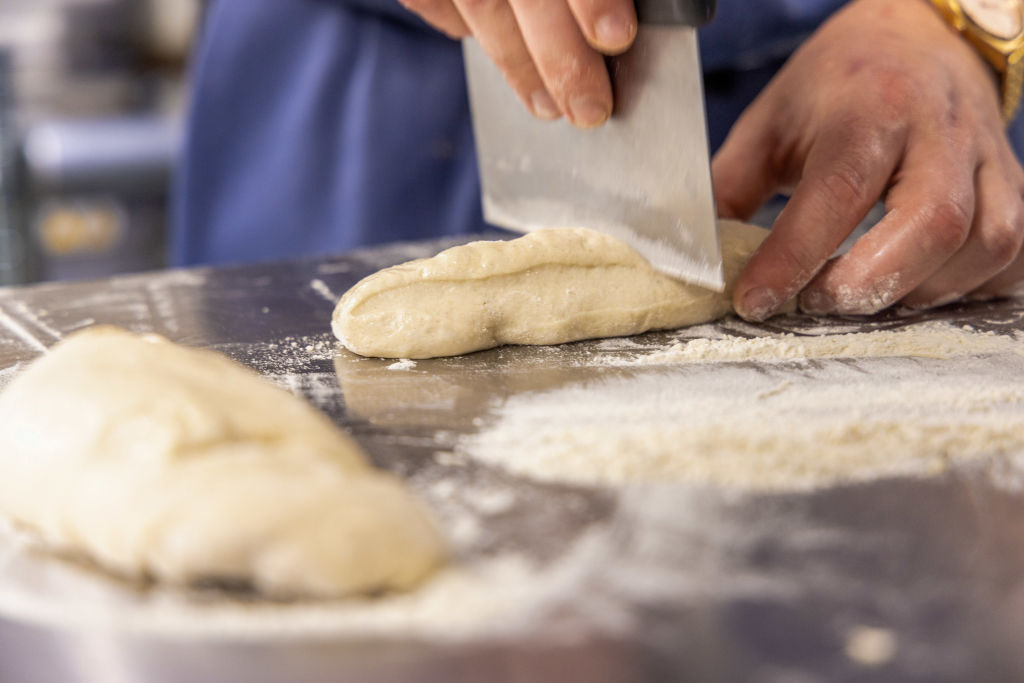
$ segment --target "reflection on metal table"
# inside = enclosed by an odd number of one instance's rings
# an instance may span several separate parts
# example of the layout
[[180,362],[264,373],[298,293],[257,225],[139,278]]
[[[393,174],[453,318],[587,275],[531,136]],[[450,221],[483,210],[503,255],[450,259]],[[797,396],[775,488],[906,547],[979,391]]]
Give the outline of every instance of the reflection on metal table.
[[[359,251],[315,261],[144,274],[98,281],[0,290],[0,387],[64,335],[93,324],[112,324],[223,352],[313,403],[352,432],[378,465],[397,472],[435,509],[451,541],[454,567],[414,594],[325,604],[272,603],[215,589],[125,585],[75,560],[50,557],[27,546],[10,530],[0,532],[0,681],[313,681],[482,680],[1003,681],[1024,679],[1024,495],[1014,483],[1012,457],[984,459],[930,476],[894,476],[794,491],[750,491],[683,483],[588,486],[533,481],[467,458],[459,443],[492,423],[499,408],[513,399],[652,370],[604,362],[635,347],[664,347],[686,331],[650,333],[620,345],[588,341],[554,348],[506,347],[459,358],[418,361],[413,369],[391,361],[354,357],[335,343],[328,327],[335,299],[356,281],[379,268],[436,252],[452,242],[429,242]],[[1024,302],[1007,301],[947,307],[934,313],[837,322],[840,331],[896,329],[925,320],[941,320],[1012,336],[1024,330]],[[712,326],[725,335],[810,331],[822,322],[792,315],[755,328],[730,318]],[[828,361],[788,363],[772,373],[809,373]],[[1024,381],[1024,362],[994,369]]]

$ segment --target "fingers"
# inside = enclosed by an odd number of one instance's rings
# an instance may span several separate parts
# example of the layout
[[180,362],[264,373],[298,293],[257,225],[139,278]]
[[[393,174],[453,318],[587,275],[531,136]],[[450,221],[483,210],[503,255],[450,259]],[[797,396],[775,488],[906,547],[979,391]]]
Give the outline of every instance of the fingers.
[[621,54],[631,45],[636,35],[637,27],[637,18],[633,2],[626,0],[569,0],[569,6],[586,39],[592,47],[608,55]]
[[975,211],[974,179],[978,161],[966,149],[947,138],[919,136],[908,147],[899,178],[889,193],[886,216],[853,246],[850,252],[829,264],[800,297],[801,308],[810,313],[868,314],[881,310],[900,300],[937,272],[964,244],[969,234]]
[[820,135],[808,154],[800,181],[769,235],[747,265],[735,288],[733,302],[737,313],[748,320],[761,321],[772,315],[807,284],[874,205],[886,186],[897,164],[899,152],[903,147],[899,131],[882,129],[868,125],[837,121]]
[[564,114],[574,125],[584,128],[598,127],[608,119],[612,110],[611,84],[602,54],[615,54],[625,51],[633,42],[638,27],[633,2],[627,0],[402,0],[402,4],[435,27],[453,37],[474,36],[530,111],[540,119],[554,119]]
[[971,298],[980,299],[988,299],[1005,296],[1019,297],[1024,296],[1024,253],[1020,253],[1013,262],[996,276],[971,293]]
[[400,0],[401,4],[407,9],[415,13],[432,26],[454,39],[466,37],[470,32],[460,13],[450,0]]
[[[997,276],[1018,258],[1024,239],[1024,209],[1019,192],[1010,181],[1002,166],[995,163],[986,163],[979,168],[976,179],[976,207],[971,232],[963,246],[942,267],[906,296],[901,303],[911,307],[929,307],[951,302],[981,287]],[[994,291],[998,293],[1000,284],[994,281]]]
[[1001,166],[1004,170],[998,177],[1006,183],[1003,191],[996,195],[985,195],[983,199],[988,221],[996,224],[990,230],[997,231],[1015,229],[1017,234],[1017,253],[1007,266],[970,293],[971,298],[983,299],[1004,296],[1024,296],[1024,233],[1024,172],[1013,153],[1008,150]]
[[506,0],[455,0],[454,6],[461,15],[484,51],[497,65],[510,85],[533,115],[543,120],[552,120],[561,116],[561,111],[549,93],[523,38],[513,11]]
[[[605,122],[611,114],[612,106],[611,84],[603,57],[589,45],[568,5],[550,0],[509,0],[525,44],[545,86],[559,108],[574,125],[583,128],[593,128]],[[461,0],[476,5],[501,0]]]
[[756,100],[738,120],[712,161],[712,179],[717,210],[720,217],[744,220],[749,219],[778,189],[778,174],[771,160],[772,150],[777,149],[771,131],[771,108],[762,100]]

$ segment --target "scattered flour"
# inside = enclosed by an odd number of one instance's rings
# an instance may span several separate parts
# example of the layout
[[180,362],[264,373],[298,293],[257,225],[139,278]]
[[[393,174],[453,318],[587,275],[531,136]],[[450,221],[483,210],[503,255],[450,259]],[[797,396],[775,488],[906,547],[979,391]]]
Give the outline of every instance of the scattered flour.
[[[98,629],[136,636],[206,637],[279,642],[283,639],[410,638],[440,642],[487,640],[530,633],[534,636],[547,611],[579,592],[583,583],[607,562],[599,560],[608,552],[608,535],[595,531],[581,536],[558,561],[540,566],[514,551],[447,566],[414,592],[334,601],[300,602],[277,602],[227,595],[222,591],[133,586],[72,561],[56,561],[53,557],[32,551],[33,540],[0,517],[0,613],[4,618],[67,629]],[[621,630],[628,627],[621,604],[590,598],[576,610],[584,622],[566,621],[563,613],[559,623],[571,637],[578,637],[581,627]],[[559,624],[548,624],[547,636],[553,635]]]
[[333,360],[336,349],[336,343],[332,335],[326,333],[321,335],[309,336],[289,336],[270,342],[228,343],[213,345],[211,348],[247,365],[264,375],[279,375],[300,373],[317,372],[322,364]]
[[438,639],[458,639],[508,628],[512,615],[523,615],[525,604],[535,604],[550,576],[544,576],[518,555],[504,555],[470,566],[452,567],[442,571],[416,592],[371,599],[354,599],[330,602],[282,603],[236,600],[216,592],[188,592],[172,587],[139,592],[90,569],[36,555],[0,533],[0,615],[31,623],[95,629],[99,624],[128,633],[265,639],[386,635],[390,637],[427,636]]
[[335,294],[324,281],[318,278],[314,278],[310,283],[310,287],[318,294],[330,303],[336,303],[340,297]]
[[476,488],[465,491],[464,496],[468,504],[481,514],[487,516],[500,515],[512,509],[515,503],[516,497],[512,490],[504,488],[483,489]]
[[433,456],[435,461],[440,465],[446,467],[464,467],[468,461],[465,455],[451,451],[436,451]]
[[648,354],[633,361],[615,361],[616,364],[660,364],[706,362],[738,362],[755,360],[761,362],[802,359],[890,357],[945,358],[966,355],[1010,351],[1020,348],[1020,344],[1012,338],[941,323],[934,323],[901,329],[833,335],[801,336],[790,334],[749,338],[729,337],[722,339],[693,339],[673,345],[669,349]]
[[416,361],[409,359],[401,359],[388,365],[386,369],[398,371],[414,369],[417,365]]
[[[628,377],[610,372],[599,379],[543,393],[514,395],[497,408],[497,420],[476,434],[461,438],[458,452],[532,478],[596,485],[617,485],[633,482],[681,481],[760,490],[797,490],[880,477],[935,474],[966,458],[1024,454],[1024,359],[1016,339],[929,325],[905,330],[811,338],[793,336],[689,342],[627,364],[638,366]],[[820,358],[815,365],[795,367],[772,360]],[[720,363],[728,360],[758,361],[754,363]]]
[[287,390],[297,397],[309,401],[321,409],[328,409],[337,405],[339,394],[336,377],[333,373],[317,373],[304,372],[300,373],[271,374],[263,375],[266,379]]

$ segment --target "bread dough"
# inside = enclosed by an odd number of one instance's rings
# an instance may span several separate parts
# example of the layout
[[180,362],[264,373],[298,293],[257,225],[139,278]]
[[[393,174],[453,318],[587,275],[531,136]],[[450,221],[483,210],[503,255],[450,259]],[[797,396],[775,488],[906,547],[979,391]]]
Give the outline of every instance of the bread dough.
[[636,334],[655,329],[669,329],[713,320],[731,312],[731,289],[741,269],[769,231],[735,221],[719,221],[726,285],[724,294],[681,282],[656,270],[632,248],[616,238],[588,229],[553,229],[537,231],[511,241],[481,241],[451,248],[432,258],[417,260],[379,271],[356,284],[340,299],[331,322],[335,334],[349,350],[361,355],[394,358],[422,358],[457,355],[507,344],[556,344],[583,339]]
[[440,534],[424,507],[393,477],[370,467],[359,448],[326,417],[302,401],[217,353],[179,346],[157,336],[139,337],[114,328],[92,328],[69,337],[16,378],[0,395],[0,511],[37,532],[47,544],[89,556],[99,564],[124,575],[182,582],[211,579],[248,582],[266,595],[278,597],[333,597],[414,586],[442,561],[444,552]]

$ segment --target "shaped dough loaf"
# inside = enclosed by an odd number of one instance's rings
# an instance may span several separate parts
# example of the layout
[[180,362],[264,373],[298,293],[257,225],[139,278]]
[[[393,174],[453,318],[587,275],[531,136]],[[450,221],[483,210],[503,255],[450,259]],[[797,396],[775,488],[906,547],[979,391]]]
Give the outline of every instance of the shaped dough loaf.
[[360,281],[341,298],[333,314],[332,330],[347,348],[360,355],[394,358],[424,358],[462,354],[506,344],[556,344],[582,339],[629,335],[656,329],[669,329],[713,320],[731,312],[731,289],[741,269],[769,231],[734,221],[720,221],[719,226],[727,287],[724,294],[687,284],[658,272],[632,248],[615,238],[587,229],[555,229],[536,231],[511,241],[476,242],[449,249],[432,258],[416,260],[380,271]]
[[142,338],[114,328],[94,328],[69,337],[25,371],[0,394],[0,510],[34,530],[50,545],[86,554],[105,567],[131,577],[150,576],[174,582],[214,579],[247,581],[266,595],[285,597],[335,597],[355,593],[412,587],[442,561],[444,545],[427,512],[396,479],[369,466],[358,446],[315,409],[217,353],[178,346],[156,336]]

